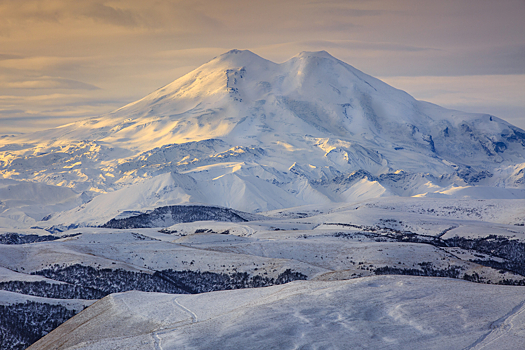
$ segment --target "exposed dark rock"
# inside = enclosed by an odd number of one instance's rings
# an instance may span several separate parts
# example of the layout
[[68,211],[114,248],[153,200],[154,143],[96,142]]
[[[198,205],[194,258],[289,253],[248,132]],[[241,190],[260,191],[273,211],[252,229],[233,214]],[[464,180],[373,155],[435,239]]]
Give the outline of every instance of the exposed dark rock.
[[516,127],[510,126],[510,130],[509,130],[505,132],[500,136],[504,137],[507,140],[511,142],[518,142],[522,144],[525,148],[525,131]]
[[504,152],[507,148],[507,145],[503,142],[494,142],[494,150],[499,153],[500,153]]
[[120,219],[112,219],[100,227],[121,229],[134,228],[146,228],[168,226],[178,223],[183,223],[199,221],[245,222],[249,221],[253,215],[232,209],[212,206],[190,205],[182,205],[178,206],[167,206],[157,208],[150,212],[138,215]]
[[[51,227],[44,229],[47,231],[51,233],[59,233],[74,229],[78,228],[80,226],[77,224],[71,224],[66,226],[62,225],[54,225]],[[33,228],[37,228],[39,227],[35,227]]]
[[490,178],[494,175],[488,171],[484,170],[479,172],[469,167],[462,167],[456,171],[456,174],[463,180],[468,184],[475,184],[482,180],[486,178]]
[[406,173],[401,171],[402,172],[396,173],[390,173],[382,174],[379,176],[379,180],[382,181],[388,180],[389,181],[394,182],[398,182],[406,178],[407,176],[407,174]]
[[430,148],[431,151],[435,153],[436,152],[435,145],[433,139],[431,135],[423,135],[423,140],[429,144]]
[[321,185],[325,185],[331,183],[335,184],[342,185],[352,184],[365,178],[369,179],[371,181],[376,181],[379,179],[368,172],[364,170],[360,169],[349,174],[344,174],[336,177],[329,181],[323,180],[316,180],[312,181],[312,184]]

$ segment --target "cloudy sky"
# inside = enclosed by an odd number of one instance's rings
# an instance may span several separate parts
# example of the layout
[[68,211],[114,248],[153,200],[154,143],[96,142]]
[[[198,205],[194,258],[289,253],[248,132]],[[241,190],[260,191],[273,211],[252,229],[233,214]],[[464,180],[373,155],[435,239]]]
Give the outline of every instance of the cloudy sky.
[[109,112],[168,83],[229,49],[249,49],[261,56],[276,62],[282,62],[301,51],[324,50],[359,69],[411,94],[416,98],[467,111],[491,113],[525,129],[525,0],[249,0],[148,0],[81,0],[0,0],[0,134],[34,131]]

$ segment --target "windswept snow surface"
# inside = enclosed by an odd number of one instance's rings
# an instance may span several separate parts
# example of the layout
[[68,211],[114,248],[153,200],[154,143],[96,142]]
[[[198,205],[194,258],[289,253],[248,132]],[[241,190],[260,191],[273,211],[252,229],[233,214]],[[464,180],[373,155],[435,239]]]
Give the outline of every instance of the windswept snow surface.
[[64,324],[29,349],[165,349],[278,349],[311,348],[349,349],[355,348],[416,349],[519,349],[523,346],[524,313],[524,296],[521,289],[505,286],[476,285],[467,282],[442,279],[399,276],[381,276],[348,281],[326,282],[293,282],[283,286],[209,293],[189,296],[130,292],[108,296]]

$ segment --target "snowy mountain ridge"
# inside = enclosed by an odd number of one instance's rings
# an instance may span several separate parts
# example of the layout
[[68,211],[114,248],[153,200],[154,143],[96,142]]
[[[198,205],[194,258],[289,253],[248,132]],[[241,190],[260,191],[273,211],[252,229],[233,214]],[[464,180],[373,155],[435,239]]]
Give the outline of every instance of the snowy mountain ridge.
[[[46,218],[48,224],[102,224],[101,217],[113,218],[123,212],[137,210],[151,210],[161,206],[195,203],[217,205],[249,212],[258,212],[318,203],[349,202],[387,196],[474,198],[525,198],[525,131],[493,116],[452,111],[421,101],[370,76],[335,58],[326,52],[303,52],[280,64],[266,60],[247,50],[231,50],[140,100],[127,105],[109,114],[37,133],[2,139],[0,143],[1,202],[0,227],[43,225],[37,221]],[[9,194],[10,189],[21,181],[41,184],[49,192],[70,188],[77,198],[64,197],[63,204],[46,213],[37,197],[16,202]]]

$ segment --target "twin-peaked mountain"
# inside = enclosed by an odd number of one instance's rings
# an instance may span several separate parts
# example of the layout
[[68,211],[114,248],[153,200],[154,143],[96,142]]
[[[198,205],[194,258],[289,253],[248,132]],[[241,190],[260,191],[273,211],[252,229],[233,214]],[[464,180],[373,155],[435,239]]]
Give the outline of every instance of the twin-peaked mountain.
[[[102,224],[118,215],[175,204],[198,203],[223,206],[250,212],[262,211],[311,204],[346,202],[387,195],[486,198],[523,198],[525,185],[525,131],[491,115],[463,113],[420,101],[362,72],[324,52],[304,52],[279,65],[266,60],[249,51],[231,50],[140,100],[123,107],[107,115],[16,138],[3,138],[1,149],[2,190],[7,195],[1,204],[8,213],[0,223],[33,225],[47,215],[48,224]],[[9,197],[9,187],[20,186],[19,181],[37,182],[57,198],[44,209],[41,202]],[[43,189],[32,186],[35,193]]]

